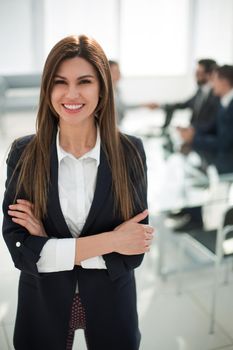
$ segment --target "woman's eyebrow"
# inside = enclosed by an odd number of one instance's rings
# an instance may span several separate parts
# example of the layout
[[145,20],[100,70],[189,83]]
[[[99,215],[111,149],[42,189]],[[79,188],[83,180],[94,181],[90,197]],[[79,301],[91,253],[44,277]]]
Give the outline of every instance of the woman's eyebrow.
[[56,78],[66,79],[66,78],[60,75],[57,74],[53,77]]
[[[95,78],[95,76],[90,74],[84,74],[86,75],[82,75],[78,77],[77,76],[77,80],[83,79],[86,78]],[[62,79],[66,80],[67,78],[62,76],[58,74],[57,74],[53,77]]]
[[86,75],[79,76],[77,79],[79,80],[85,78],[95,78],[95,76],[90,74],[86,74]]

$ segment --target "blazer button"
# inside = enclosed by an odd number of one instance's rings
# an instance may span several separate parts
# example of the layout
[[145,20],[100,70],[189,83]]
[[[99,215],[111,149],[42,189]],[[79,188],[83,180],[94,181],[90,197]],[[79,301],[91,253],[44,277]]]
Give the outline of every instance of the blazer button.
[[17,243],[16,241],[16,247],[20,247],[21,245],[22,244],[18,241]]

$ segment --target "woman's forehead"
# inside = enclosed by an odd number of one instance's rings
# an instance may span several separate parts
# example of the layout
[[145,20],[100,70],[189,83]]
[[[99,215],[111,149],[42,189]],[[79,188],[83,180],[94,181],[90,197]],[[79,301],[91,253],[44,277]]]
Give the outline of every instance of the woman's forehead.
[[95,77],[97,76],[96,71],[96,70],[92,64],[85,59],[80,57],[73,57],[75,58],[66,59],[60,63],[56,72],[55,75],[62,75],[72,73],[72,74],[81,75],[92,75]]

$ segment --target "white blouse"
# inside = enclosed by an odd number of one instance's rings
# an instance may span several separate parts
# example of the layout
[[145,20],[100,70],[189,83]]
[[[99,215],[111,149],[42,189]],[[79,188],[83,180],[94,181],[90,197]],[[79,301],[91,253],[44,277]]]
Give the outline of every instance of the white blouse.
[[[49,239],[41,250],[40,257],[37,266],[39,272],[56,272],[74,269],[75,257],[75,245],[76,239],[79,235],[84,225],[92,203],[96,184],[97,173],[100,160],[100,134],[97,128],[97,138],[95,147],[78,159],[71,154],[63,150],[59,144],[59,132],[58,130],[56,142],[58,159],[58,178],[59,198],[62,211],[64,218],[73,238],[65,238],[61,239],[53,238]],[[83,268],[106,269],[106,265],[102,256],[98,256],[80,262]]]

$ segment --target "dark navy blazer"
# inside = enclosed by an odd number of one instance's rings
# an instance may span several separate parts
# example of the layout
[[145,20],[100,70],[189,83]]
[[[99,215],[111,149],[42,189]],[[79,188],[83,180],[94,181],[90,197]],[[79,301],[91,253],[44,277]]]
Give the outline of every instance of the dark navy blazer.
[[193,148],[199,153],[204,156],[207,160],[215,165],[217,169],[220,174],[233,172],[233,98],[227,108],[225,108],[219,103],[217,116],[209,126],[208,130],[203,130],[197,129],[196,132],[193,143]]
[[[71,234],[64,219],[60,205],[58,191],[58,165],[55,136],[53,140],[51,155],[51,183],[49,189],[47,215],[43,222],[48,237],[39,237],[31,235],[22,227],[13,222],[7,213],[9,204],[13,203],[18,172],[14,174],[12,181],[10,181],[17,162],[22,152],[32,136],[22,138],[14,144],[7,160],[8,165],[6,187],[3,205],[4,218],[3,223],[3,235],[15,265],[21,271],[18,292],[18,305],[14,336],[14,345],[16,350],[65,350],[72,302],[75,293],[76,283],[78,282],[80,296],[86,310],[87,328],[87,336],[89,340],[89,350],[139,350],[140,334],[138,327],[138,319],[136,305],[136,293],[134,273],[134,269],[142,263],[143,255],[128,256],[114,253],[104,255],[107,270],[85,269],[77,266],[71,271],[48,273],[39,273],[36,264],[40,257],[41,250],[49,237],[64,238],[70,238]],[[114,211],[114,200],[111,184],[112,180],[111,172],[104,152],[101,148],[100,161],[94,198],[87,219],[80,236],[86,236],[112,230],[123,221],[121,216]],[[138,199],[135,198],[135,215],[147,207],[147,191],[145,182],[134,172],[130,171],[132,181],[138,190]],[[139,151],[146,171],[146,161],[142,141],[130,135],[130,139]],[[130,170],[130,158],[127,163]],[[147,219],[142,223],[148,223]],[[20,194],[21,199],[24,194]]]
[[202,104],[199,112],[195,111],[195,105],[198,94],[198,90],[192,97],[187,100],[183,102],[170,104],[165,104],[164,108],[167,113],[164,127],[168,126],[173,116],[173,112],[178,109],[183,109],[190,108],[192,112],[190,121],[191,125],[195,128],[206,129],[213,121],[216,117],[217,110],[219,101],[219,98],[213,94],[212,89]]

